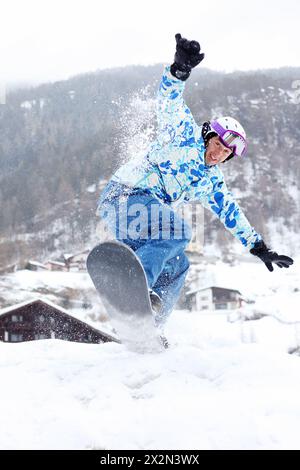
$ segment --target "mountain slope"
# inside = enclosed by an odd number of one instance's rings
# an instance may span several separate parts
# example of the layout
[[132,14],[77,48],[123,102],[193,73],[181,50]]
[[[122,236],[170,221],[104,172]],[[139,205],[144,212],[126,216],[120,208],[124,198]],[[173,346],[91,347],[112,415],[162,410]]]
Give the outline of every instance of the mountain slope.
[[[0,162],[1,166],[0,185],[0,267],[22,262],[32,256],[47,257],[50,252],[69,250],[70,244],[79,250],[94,239],[97,221],[95,215],[99,180],[107,179],[115,168],[127,159],[144,149],[155,133],[155,96],[163,66],[157,65],[150,67],[127,67],[78,76],[65,81],[13,92],[7,96],[7,104],[0,107]],[[275,232],[297,232],[300,220],[299,201],[299,186],[300,118],[297,92],[292,85],[299,76],[299,69],[284,69],[243,73],[222,74],[198,68],[187,83],[185,97],[198,123],[221,114],[232,115],[241,121],[247,130],[250,144],[247,158],[233,161],[222,166],[230,187],[235,191],[251,223],[268,238]],[[208,214],[206,235],[208,240],[218,240],[225,253],[233,240],[222,233],[223,229]],[[94,194],[88,190],[93,184],[95,188]]]

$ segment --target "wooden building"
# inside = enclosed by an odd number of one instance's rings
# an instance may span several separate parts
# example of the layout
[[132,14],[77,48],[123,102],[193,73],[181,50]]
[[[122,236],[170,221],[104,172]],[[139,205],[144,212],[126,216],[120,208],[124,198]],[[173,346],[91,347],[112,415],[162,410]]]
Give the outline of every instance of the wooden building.
[[53,260],[49,260],[46,264],[49,270],[54,271],[61,271],[65,272],[69,271],[69,269],[65,262],[57,261]]
[[44,271],[48,270],[48,267],[46,265],[39,262],[33,260],[29,260],[24,268],[31,271]]
[[64,262],[68,269],[68,271],[86,271],[86,260],[89,253],[89,249],[79,253],[73,254],[64,254],[63,256]]
[[19,342],[53,338],[70,341],[89,343],[100,343],[118,340],[109,335],[72,316],[64,309],[48,301],[37,299],[16,305],[0,310],[0,341],[9,342]]
[[241,306],[242,298],[241,294],[238,290],[232,289],[223,288],[215,286],[208,287],[191,291],[186,293],[188,309],[193,310],[199,311],[208,310],[221,310],[236,309]]

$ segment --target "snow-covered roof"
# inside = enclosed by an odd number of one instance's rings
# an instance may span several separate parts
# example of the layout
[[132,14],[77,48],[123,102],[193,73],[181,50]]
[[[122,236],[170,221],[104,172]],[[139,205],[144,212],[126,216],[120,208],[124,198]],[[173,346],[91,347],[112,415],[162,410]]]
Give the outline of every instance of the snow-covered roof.
[[44,268],[45,269],[47,269],[45,265],[39,262],[32,260],[30,260],[27,262],[31,265]]
[[69,260],[76,257],[85,256],[89,253],[90,249],[89,251],[88,249],[77,253],[69,254],[63,254],[63,258],[66,260]]
[[192,290],[187,292],[186,295],[191,295],[196,293],[199,292],[206,290],[215,288],[217,289],[221,289],[225,291],[236,292],[240,294],[241,296],[241,292],[239,290],[230,288],[226,288],[221,286],[213,285],[208,285],[208,286],[200,288],[196,288]]
[[67,310],[52,302],[48,300],[39,297],[35,297],[30,300],[29,300],[16,304],[6,307],[0,310],[0,316],[6,314],[10,312],[39,301],[66,314],[70,316],[72,316]]
[[70,254],[68,253],[65,254],[63,254],[63,258],[66,260],[67,260],[73,257],[75,255],[71,253]]
[[60,266],[65,267],[65,263],[57,261],[49,260],[48,263],[55,265],[56,265]]

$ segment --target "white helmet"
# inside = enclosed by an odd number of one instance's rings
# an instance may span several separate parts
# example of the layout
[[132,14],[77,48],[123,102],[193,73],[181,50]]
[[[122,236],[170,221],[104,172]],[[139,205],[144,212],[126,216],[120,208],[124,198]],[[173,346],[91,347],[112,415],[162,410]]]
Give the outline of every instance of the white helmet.
[[210,122],[211,129],[217,133],[222,143],[233,151],[234,155],[242,156],[245,154],[247,146],[246,133],[244,129],[238,121],[231,117],[226,116],[218,118]]

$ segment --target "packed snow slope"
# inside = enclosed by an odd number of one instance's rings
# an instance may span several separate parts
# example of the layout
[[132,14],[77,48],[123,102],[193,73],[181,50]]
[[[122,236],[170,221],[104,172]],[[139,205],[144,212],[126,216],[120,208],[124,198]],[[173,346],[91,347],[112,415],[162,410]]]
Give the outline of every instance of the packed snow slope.
[[[231,267],[222,263],[206,266],[200,276],[207,274],[205,282],[240,289],[244,297],[254,301],[235,311],[199,312],[175,311],[170,318],[165,331],[171,345],[169,350],[155,354],[140,354],[130,351],[123,344],[111,343],[95,345],[46,340],[23,343],[0,343],[0,449],[218,449],[300,449],[300,356],[300,323],[299,300],[300,260],[296,259],[293,268],[269,273],[262,263],[240,263]],[[54,281],[49,273],[28,273],[24,271],[4,276],[1,281],[2,295],[15,293],[18,301],[24,300],[41,288],[42,281],[44,292],[59,291],[60,286],[77,285],[75,281],[83,288],[83,274],[63,273]],[[104,324],[94,321],[94,325],[102,329]],[[89,293],[90,286],[86,278],[86,288]]]
[[91,345],[49,340],[12,344],[0,343],[0,370],[1,378],[0,401],[0,449],[296,449],[300,449],[300,435],[298,431],[300,416],[300,358],[269,345],[243,342],[242,326],[240,322],[229,323],[224,315],[204,315],[193,313],[175,312],[168,326],[168,334],[173,346],[165,352],[157,354],[139,354],[129,351],[122,345],[114,343]]

